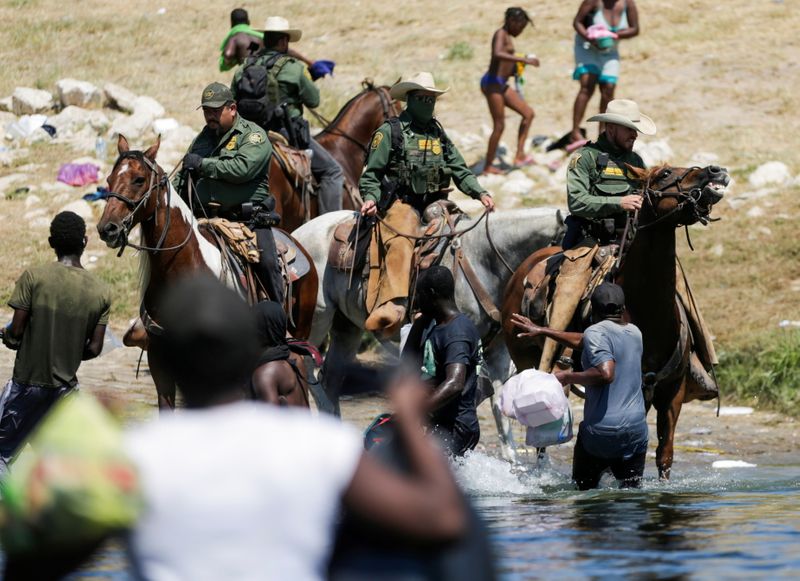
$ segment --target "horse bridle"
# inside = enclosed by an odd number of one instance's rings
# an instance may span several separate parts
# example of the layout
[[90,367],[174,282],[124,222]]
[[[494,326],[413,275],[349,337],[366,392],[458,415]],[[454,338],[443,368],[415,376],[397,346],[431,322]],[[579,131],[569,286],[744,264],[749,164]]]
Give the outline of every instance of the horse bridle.
[[[345,109],[359,97],[366,93],[373,92],[377,93],[381,103],[384,121],[388,120],[392,116],[391,105],[391,98],[386,95],[387,90],[383,87],[376,87],[369,82],[364,82],[362,91],[351,99],[343,108]],[[317,119],[325,125],[320,134],[328,133],[342,137],[355,144],[363,150],[365,154],[369,152],[368,145],[363,144],[351,135],[344,131],[335,127],[330,127],[333,123],[312,109],[308,111]]]
[[[171,222],[171,213],[167,210],[165,224],[158,241],[154,247],[135,244],[129,241],[128,236],[133,228],[136,213],[148,202],[154,190],[157,194],[162,187],[166,187],[167,191],[166,207],[169,207],[171,200],[171,189],[169,185],[169,177],[152,161],[139,151],[128,151],[120,154],[114,166],[114,170],[123,159],[133,159],[143,163],[150,171],[150,180],[148,189],[137,202],[115,191],[108,191],[107,197],[122,202],[130,211],[121,221],[124,233],[122,244],[117,256],[121,256],[127,245],[139,251],[145,251],[153,253],[178,250],[187,244],[192,232],[191,227],[186,237],[180,244],[169,247],[163,247]],[[156,195],[156,210],[160,209],[160,196]],[[157,214],[155,211],[151,218],[156,219]]]
[[[637,229],[645,229],[653,226],[679,212],[683,211],[687,205],[691,205],[695,219],[705,225],[714,220],[699,212],[699,203],[702,196],[702,188],[697,186],[687,191],[682,186],[683,180],[693,171],[702,169],[696,165],[687,169],[680,175],[676,176],[672,181],[656,190],[650,187],[652,177],[648,177],[647,182],[641,192],[650,209],[655,212],[655,201],[668,197],[673,197],[679,200],[678,204],[671,210],[662,216],[658,217],[653,221],[641,226],[637,225]],[[674,192],[666,192],[662,190],[674,187],[678,190]]]
[[[682,187],[682,182],[692,171],[702,169],[698,166],[688,167],[681,175],[676,175],[674,179],[665,185],[653,190],[651,186],[652,174],[648,177],[644,187],[634,191],[641,194],[651,211],[655,216],[655,202],[663,198],[672,197],[679,200],[675,208],[654,220],[643,225],[639,224],[640,210],[636,210],[633,214],[628,214],[622,236],[619,253],[614,268],[620,268],[629,247],[638,230],[644,230],[653,226],[684,210],[687,205],[691,206],[696,219],[704,225],[716,220],[700,213],[698,209],[700,199],[702,195],[702,188],[695,187],[687,191]],[[688,225],[685,225],[687,241],[690,249],[694,250],[689,234]],[[677,191],[673,192],[663,191],[676,186]]]

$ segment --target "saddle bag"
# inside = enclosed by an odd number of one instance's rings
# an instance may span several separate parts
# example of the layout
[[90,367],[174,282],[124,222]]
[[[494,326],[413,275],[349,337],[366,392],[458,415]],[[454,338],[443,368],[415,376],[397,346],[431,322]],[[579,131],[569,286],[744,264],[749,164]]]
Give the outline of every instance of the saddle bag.
[[255,234],[245,224],[237,222],[232,222],[222,218],[212,218],[207,220],[200,220],[201,224],[204,223],[215,231],[227,244],[230,249],[238,256],[247,262],[254,264],[260,262],[260,253]]

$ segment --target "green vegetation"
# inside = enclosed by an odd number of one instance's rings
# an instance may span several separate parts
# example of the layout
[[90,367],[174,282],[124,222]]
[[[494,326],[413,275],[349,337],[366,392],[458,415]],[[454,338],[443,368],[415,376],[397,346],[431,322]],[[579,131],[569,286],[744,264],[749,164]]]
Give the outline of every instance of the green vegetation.
[[800,336],[800,330],[783,330],[778,332],[769,334],[755,341],[751,345],[732,351],[723,351],[720,355],[720,364],[718,368],[718,376],[724,400],[732,397],[738,401],[759,407],[772,409],[795,416],[800,415]]
[[445,59],[450,61],[457,60],[471,60],[474,55],[474,49],[467,41],[459,41],[449,46],[446,54]]

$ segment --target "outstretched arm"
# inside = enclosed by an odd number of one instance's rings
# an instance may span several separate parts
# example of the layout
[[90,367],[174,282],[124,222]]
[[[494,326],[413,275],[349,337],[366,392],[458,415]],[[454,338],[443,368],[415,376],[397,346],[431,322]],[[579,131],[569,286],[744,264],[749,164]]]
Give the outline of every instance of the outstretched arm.
[[516,335],[521,338],[541,336],[548,337],[556,341],[561,344],[576,350],[582,349],[583,341],[583,333],[574,332],[560,331],[546,327],[537,326],[528,318],[520,314],[516,313],[512,315],[512,321],[515,326],[523,331]]

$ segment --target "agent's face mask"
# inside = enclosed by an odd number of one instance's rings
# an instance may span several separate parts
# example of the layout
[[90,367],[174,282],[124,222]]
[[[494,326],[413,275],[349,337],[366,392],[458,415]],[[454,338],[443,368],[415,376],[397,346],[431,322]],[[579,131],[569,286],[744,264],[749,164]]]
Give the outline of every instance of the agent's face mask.
[[425,125],[432,120],[436,99],[436,97],[431,95],[409,95],[407,101],[407,110],[411,117],[420,124]]

